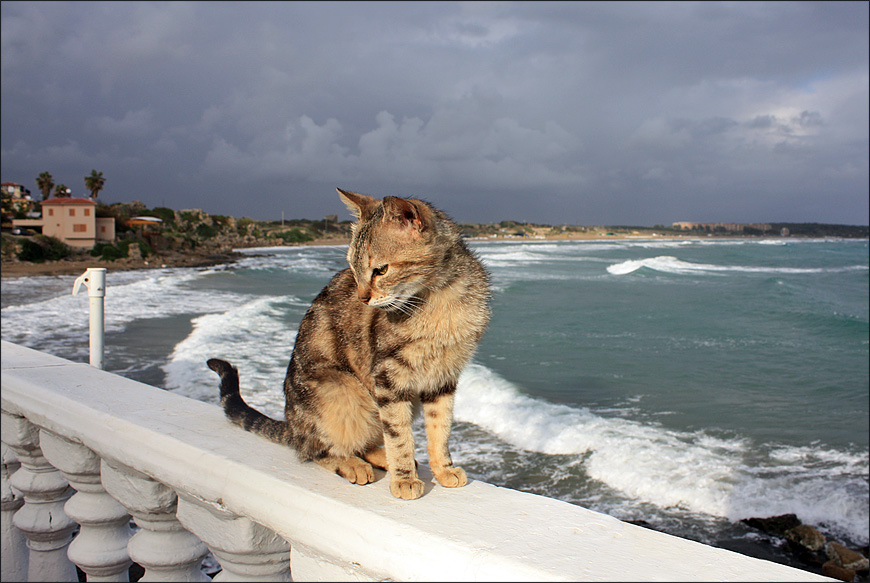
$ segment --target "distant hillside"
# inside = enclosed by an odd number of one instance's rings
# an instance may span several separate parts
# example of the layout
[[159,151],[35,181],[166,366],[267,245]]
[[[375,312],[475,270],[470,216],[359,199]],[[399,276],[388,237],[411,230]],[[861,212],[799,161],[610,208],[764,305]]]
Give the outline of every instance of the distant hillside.
[[844,225],[813,223],[770,223],[775,231],[780,231],[784,228],[788,229],[791,236],[814,237],[862,238],[866,238],[870,237],[870,227],[857,225]]
[[744,236],[781,236],[784,232],[793,237],[805,237],[866,238],[870,237],[870,227],[858,225],[846,225],[815,223],[765,223],[770,227],[764,231],[746,225],[742,232],[728,231],[724,229],[713,231],[688,231],[664,225],[646,226],[608,225],[591,226],[559,225],[555,226],[515,221],[503,221],[499,223],[485,224],[473,224],[465,223],[460,225],[464,234],[469,237],[513,236],[517,237],[558,237],[562,235],[604,235],[611,234],[641,236],[688,235],[711,234],[715,236],[737,237]]
[[[130,257],[172,254],[198,255],[225,254],[236,248],[291,245],[309,242],[345,244],[350,240],[351,221],[338,222],[335,214],[322,220],[298,219],[275,221],[266,221],[209,214],[199,209],[174,210],[166,207],[148,208],[138,200],[130,203],[99,204],[96,213],[98,217],[115,217],[117,241],[113,243],[99,243],[89,254],[107,261]],[[579,239],[607,236],[653,237],[657,236],[698,235],[702,232],[680,230],[669,226],[604,226],[548,225],[507,220],[499,223],[481,224],[464,223],[459,225],[466,237],[486,238]],[[863,226],[814,223],[767,223],[763,232],[746,225],[743,232],[715,231],[706,235],[731,237],[746,236],[765,236],[870,238],[870,228]],[[69,249],[66,245],[49,237],[25,237],[3,233],[2,257],[4,261],[16,258],[21,261],[36,262],[88,252]],[[157,217],[161,222],[150,223],[143,221],[128,223],[135,217]]]
[[[259,221],[245,217],[237,218],[220,215],[211,215],[199,209],[174,210],[166,207],[147,208],[139,201],[132,203],[118,203],[111,205],[100,205],[97,210],[98,216],[115,216],[118,239],[137,239],[145,241],[155,252],[168,251],[200,251],[207,249],[225,252],[233,248],[261,246],[269,246],[308,242],[320,239],[350,239],[350,222],[339,223],[335,221],[297,219],[286,221]],[[161,219],[159,226],[145,229],[129,226],[128,221],[134,217],[152,217]]]

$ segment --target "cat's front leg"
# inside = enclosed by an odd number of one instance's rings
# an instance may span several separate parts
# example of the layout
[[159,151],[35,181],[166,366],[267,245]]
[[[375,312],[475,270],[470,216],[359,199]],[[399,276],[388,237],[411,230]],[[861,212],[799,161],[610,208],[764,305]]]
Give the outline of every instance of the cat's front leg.
[[460,487],[466,485],[467,479],[465,471],[461,468],[454,466],[449,450],[448,444],[452,426],[455,383],[444,387],[434,395],[422,394],[422,401],[430,466],[435,477],[440,484],[445,487]]
[[412,414],[412,406],[410,401],[402,400],[379,399],[379,410],[383,428],[386,459],[390,475],[390,490],[395,497],[407,500],[419,498],[423,492],[423,483],[417,476],[414,454],[414,441],[411,428]]

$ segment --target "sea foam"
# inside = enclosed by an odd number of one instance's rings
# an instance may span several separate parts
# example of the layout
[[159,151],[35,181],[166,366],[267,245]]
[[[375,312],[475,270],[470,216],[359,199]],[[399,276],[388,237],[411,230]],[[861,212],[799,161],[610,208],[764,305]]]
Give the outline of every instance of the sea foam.
[[[121,272],[108,274],[104,308],[104,328],[107,333],[121,333],[130,322],[152,318],[163,318],[185,314],[221,312],[249,297],[244,295],[229,292],[204,294],[188,285],[203,276],[189,270],[166,269],[132,273]],[[15,321],[15,326],[3,326],[3,339],[28,346],[36,340],[40,349],[49,351],[58,346],[68,351],[68,345],[87,345],[89,321],[89,304],[86,293],[72,296],[72,282],[68,292],[37,302],[6,307],[2,310],[4,321]]]
[[265,297],[249,301],[224,312],[200,316],[192,320],[193,330],[188,337],[176,345],[166,364],[162,366],[166,376],[166,388],[192,398],[209,402],[219,402],[218,376],[205,365],[209,358],[220,358],[228,361],[239,368],[243,396],[249,404],[274,417],[282,418],[284,401],[282,383],[296,337],[296,326],[286,326],[288,308],[299,301],[291,297]]
[[808,523],[823,524],[858,541],[867,539],[868,508],[859,501],[867,499],[867,452],[846,452],[817,447],[794,448],[776,445],[768,451],[741,437],[715,435],[707,431],[677,431],[657,424],[616,417],[606,417],[588,409],[556,404],[523,395],[519,388],[482,365],[472,363],[462,375],[456,397],[455,419],[480,426],[514,447],[549,455],[572,455],[581,460],[587,475],[629,498],[661,507],[734,520],[754,516],[792,512]]
[[785,274],[841,273],[852,271],[868,271],[868,266],[861,265],[826,268],[805,268],[717,265],[687,262],[672,256],[657,256],[657,257],[634,260],[629,260],[607,266],[608,273],[615,275],[625,275],[643,268],[666,273],[681,274],[704,272],[715,273],[733,272],[754,273]]

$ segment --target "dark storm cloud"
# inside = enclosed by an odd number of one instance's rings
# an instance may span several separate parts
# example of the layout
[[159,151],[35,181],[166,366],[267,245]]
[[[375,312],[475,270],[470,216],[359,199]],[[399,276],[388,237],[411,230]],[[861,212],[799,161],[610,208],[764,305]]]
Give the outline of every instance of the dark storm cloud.
[[2,2],[2,180],[22,183],[35,190],[34,178],[43,170],[83,194],[83,177],[96,167],[108,177],[102,198],[109,202],[140,199],[150,206],[201,207],[210,212],[260,218],[318,216],[343,210],[332,190],[336,185],[374,194],[415,194],[439,204],[460,220],[489,222],[508,218],[554,223],[657,224],[678,220],[868,222],[868,8],[866,3],[333,3],[84,3]]

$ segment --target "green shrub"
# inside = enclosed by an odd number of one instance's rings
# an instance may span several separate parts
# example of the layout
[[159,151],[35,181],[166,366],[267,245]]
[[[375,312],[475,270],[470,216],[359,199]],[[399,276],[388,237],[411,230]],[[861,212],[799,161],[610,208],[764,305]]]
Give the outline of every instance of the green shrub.
[[39,263],[41,263],[47,260],[57,260],[62,259],[70,255],[71,251],[70,247],[58,239],[54,237],[42,235],[37,235],[31,239],[27,238],[21,240],[21,249],[18,253],[18,260]]
[[108,262],[129,257],[129,247],[134,244],[138,245],[142,257],[146,257],[154,252],[146,242],[141,240],[125,240],[119,242],[115,245],[108,243],[97,243],[91,251],[90,254],[95,257],[99,257],[101,261],[106,261]]
[[89,252],[91,256],[96,257],[101,257],[103,248],[114,246],[110,243],[97,242],[94,246]]
[[238,236],[245,237],[248,233],[248,229],[250,225],[254,224],[253,220],[247,217],[240,218],[236,222],[236,228]]
[[34,240],[24,239],[20,243],[21,247],[17,254],[18,260],[37,263],[43,263],[45,260],[45,249]]
[[164,226],[169,226],[174,225],[175,221],[175,211],[169,208],[163,207],[155,207],[147,214],[161,219]]
[[153,250],[147,242],[139,239],[136,243],[137,243],[140,249],[141,255],[143,258],[153,254]]
[[312,241],[313,237],[299,228],[294,228],[287,231],[280,232],[273,235],[277,238],[280,238],[288,243],[295,243]]
[[212,226],[205,223],[201,223],[196,227],[195,232],[197,236],[203,239],[208,239],[213,237],[218,234],[218,229]]
[[106,245],[102,247],[99,257],[100,261],[109,262],[128,257],[126,249],[122,250],[120,248],[113,245]]
[[54,260],[62,259],[69,256],[71,254],[71,250],[69,246],[58,239],[50,236],[37,235],[36,238],[46,243],[47,247],[47,259]]

